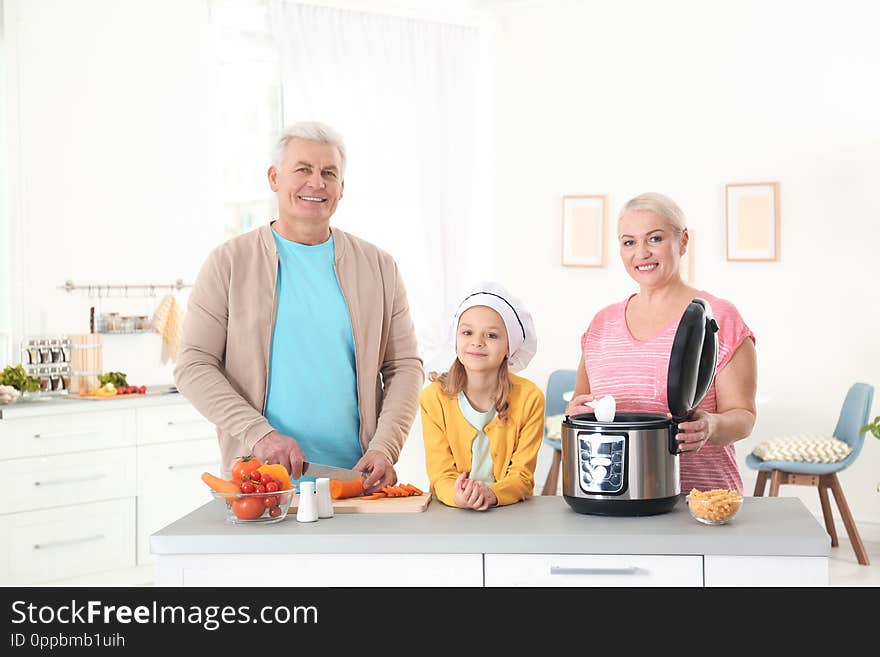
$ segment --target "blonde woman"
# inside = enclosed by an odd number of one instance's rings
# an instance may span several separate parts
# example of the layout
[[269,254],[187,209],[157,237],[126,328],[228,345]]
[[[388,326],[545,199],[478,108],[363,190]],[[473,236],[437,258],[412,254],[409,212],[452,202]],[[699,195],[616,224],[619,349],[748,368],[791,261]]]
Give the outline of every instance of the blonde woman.
[[599,311],[583,335],[574,396],[565,413],[572,416],[590,411],[582,403],[607,395],[614,395],[618,411],[668,413],[667,374],[673,338],[682,314],[691,300],[698,297],[707,301],[719,326],[719,348],[715,379],[690,421],[679,424],[681,490],[723,488],[743,491],[742,479],[737,466],[734,443],[750,435],[756,419],[757,360],[754,335],[731,302],[687,285],[679,275],[679,260],[687,251],[689,238],[684,215],[674,200],[660,194],[646,193],[632,199],[623,206],[618,219],[619,255],[628,274],[639,286],[638,292]]

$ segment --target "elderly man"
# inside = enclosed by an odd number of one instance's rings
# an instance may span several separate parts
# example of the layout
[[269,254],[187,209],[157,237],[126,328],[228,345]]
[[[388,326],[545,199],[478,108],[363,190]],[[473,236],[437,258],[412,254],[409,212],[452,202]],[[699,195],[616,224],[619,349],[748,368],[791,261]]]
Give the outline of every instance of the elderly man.
[[284,464],[295,480],[301,477],[304,460],[368,472],[364,484],[368,490],[396,483],[395,463],[415,417],[424,376],[403,282],[393,258],[368,242],[330,226],[330,220],[343,194],[346,157],[343,141],[335,131],[320,123],[298,123],[287,129],[278,141],[273,164],[268,169],[269,185],[278,198],[278,219],[220,245],[209,255],[198,276],[189,301],[175,377],[177,387],[203,415],[217,426],[223,469],[227,476],[236,457],[252,453],[263,462]]

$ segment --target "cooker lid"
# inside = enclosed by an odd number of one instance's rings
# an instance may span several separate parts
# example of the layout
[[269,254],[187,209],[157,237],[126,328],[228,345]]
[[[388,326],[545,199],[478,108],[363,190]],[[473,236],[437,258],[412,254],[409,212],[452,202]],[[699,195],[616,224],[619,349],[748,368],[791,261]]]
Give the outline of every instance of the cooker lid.
[[714,319],[710,304],[702,298],[694,298],[684,311],[675,335],[669,361],[667,389],[668,408],[675,422],[685,421],[704,398],[714,378],[718,352],[717,336],[718,326]]

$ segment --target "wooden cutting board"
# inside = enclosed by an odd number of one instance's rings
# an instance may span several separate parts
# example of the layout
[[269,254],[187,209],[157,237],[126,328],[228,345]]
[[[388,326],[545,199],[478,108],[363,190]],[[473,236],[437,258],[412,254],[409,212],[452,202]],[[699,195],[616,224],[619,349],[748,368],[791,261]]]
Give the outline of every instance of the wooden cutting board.
[[[362,500],[356,497],[337,500],[333,500],[334,513],[342,514],[357,513],[416,513],[425,511],[431,500],[431,495],[426,493],[419,496],[373,499],[375,500]],[[287,516],[295,515],[298,505],[298,495],[294,495]]]
[[157,392],[137,393],[107,396],[80,395],[75,393],[69,393],[68,395],[64,395],[63,398],[75,400],[86,400],[103,401],[117,399],[141,398],[145,397],[161,395],[165,393],[158,391]]

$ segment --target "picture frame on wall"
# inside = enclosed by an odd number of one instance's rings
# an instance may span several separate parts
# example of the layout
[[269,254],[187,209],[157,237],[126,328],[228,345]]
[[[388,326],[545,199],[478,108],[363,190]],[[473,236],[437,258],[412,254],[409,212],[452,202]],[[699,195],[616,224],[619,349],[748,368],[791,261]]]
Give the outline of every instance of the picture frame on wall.
[[779,261],[780,245],[780,191],[778,182],[728,183],[725,188],[726,228],[727,244],[726,257],[728,261]]
[[608,199],[606,195],[564,195],[562,204],[563,211],[562,265],[567,266],[590,267],[604,267],[606,262],[607,224],[607,215]]

